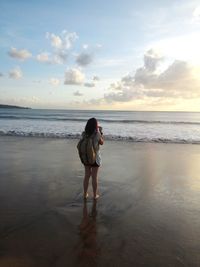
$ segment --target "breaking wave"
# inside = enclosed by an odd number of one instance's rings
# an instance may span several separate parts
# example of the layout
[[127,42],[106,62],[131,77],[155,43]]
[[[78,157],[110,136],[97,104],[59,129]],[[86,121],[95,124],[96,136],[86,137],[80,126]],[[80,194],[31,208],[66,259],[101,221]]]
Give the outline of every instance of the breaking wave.
[[[158,120],[136,120],[138,119],[133,120],[129,120],[109,119],[100,119],[102,118],[98,119],[99,122],[110,123],[132,124],[136,123],[147,124],[170,124],[179,125],[181,124],[186,125],[184,124],[193,125],[200,125],[200,122],[192,121],[178,121]],[[83,122],[87,122],[87,119],[85,118],[67,118],[59,116],[60,117],[54,116],[33,116],[5,115],[6,114],[2,115],[0,113],[0,119],[19,120],[36,120],[55,121],[60,121]]]
[[[167,143],[188,144],[200,144],[200,137],[199,140],[190,139],[172,138],[174,139],[163,138],[135,137],[128,136],[112,135],[106,135],[104,136],[105,140],[118,141],[140,142],[163,143]],[[58,133],[37,132],[33,132],[13,131],[0,131],[0,136],[8,136],[25,137],[46,138],[68,139],[79,139],[81,135],[80,134]]]

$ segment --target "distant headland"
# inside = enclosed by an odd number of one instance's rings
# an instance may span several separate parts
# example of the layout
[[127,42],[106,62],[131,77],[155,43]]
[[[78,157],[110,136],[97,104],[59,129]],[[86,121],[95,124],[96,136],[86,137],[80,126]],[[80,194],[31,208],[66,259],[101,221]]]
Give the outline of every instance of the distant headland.
[[22,107],[18,106],[8,105],[0,104],[0,108],[4,108],[13,109],[32,109],[28,107]]

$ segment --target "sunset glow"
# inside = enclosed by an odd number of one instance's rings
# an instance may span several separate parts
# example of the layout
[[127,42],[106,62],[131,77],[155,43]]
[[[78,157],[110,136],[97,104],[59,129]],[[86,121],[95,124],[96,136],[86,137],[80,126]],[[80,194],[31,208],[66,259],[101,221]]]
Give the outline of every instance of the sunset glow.
[[1,1],[0,6],[1,13],[0,46],[0,103],[27,106],[35,108],[91,109],[164,110],[200,111],[200,37],[199,33],[200,21],[200,7],[197,1],[147,1],[140,3],[131,0],[102,2],[99,6],[97,1],[76,1],[72,3],[61,0],[56,2],[49,0],[42,2],[37,0],[33,2],[13,0],[9,1]]

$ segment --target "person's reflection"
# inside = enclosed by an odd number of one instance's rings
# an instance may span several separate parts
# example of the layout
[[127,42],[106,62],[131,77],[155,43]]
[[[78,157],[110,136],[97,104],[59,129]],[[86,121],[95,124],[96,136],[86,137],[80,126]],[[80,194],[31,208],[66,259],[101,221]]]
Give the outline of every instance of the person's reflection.
[[83,210],[83,215],[82,220],[80,226],[80,242],[81,240],[79,255],[79,262],[84,266],[96,266],[97,262],[97,258],[99,254],[100,251],[97,244],[97,231],[96,218],[97,214],[96,205],[96,200],[94,200],[90,214],[88,214],[88,212],[87,201],[84,201]]

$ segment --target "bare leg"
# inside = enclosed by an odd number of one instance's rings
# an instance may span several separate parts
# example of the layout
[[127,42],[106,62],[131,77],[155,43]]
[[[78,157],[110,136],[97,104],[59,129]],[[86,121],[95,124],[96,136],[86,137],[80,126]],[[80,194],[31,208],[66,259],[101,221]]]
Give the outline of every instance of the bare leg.
[[88,189],[89,181],[91,174],[91,167],[89,166],[85,166],[85,175],[83,184],[84,192],[84,198],[87,198],[88,194],[87,193]]
[[92,177],[92,183],[94,198],[96,199],[100,196],[97,194],[98,186],[98,175],[97,177],[98,173],[99,167],[92,167],[92,173],[91,171]]

